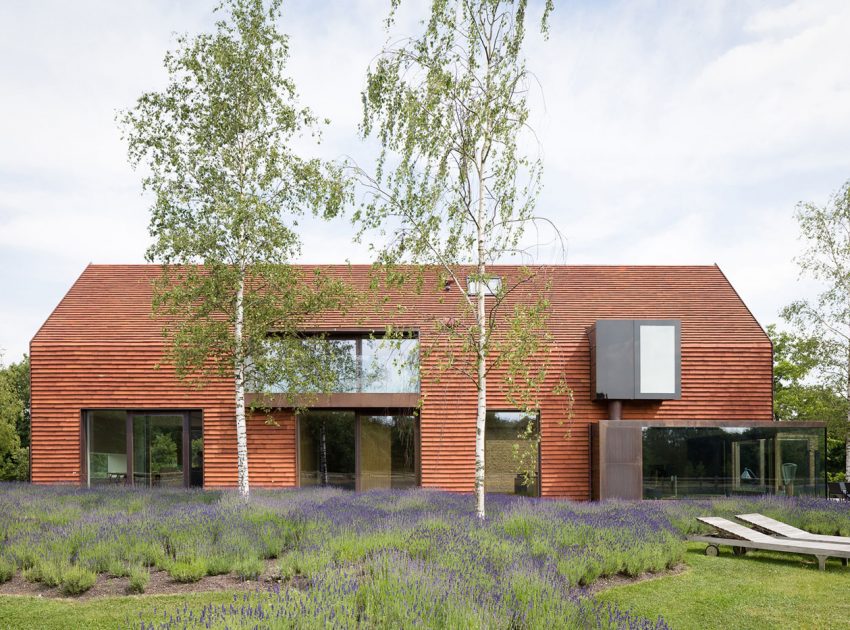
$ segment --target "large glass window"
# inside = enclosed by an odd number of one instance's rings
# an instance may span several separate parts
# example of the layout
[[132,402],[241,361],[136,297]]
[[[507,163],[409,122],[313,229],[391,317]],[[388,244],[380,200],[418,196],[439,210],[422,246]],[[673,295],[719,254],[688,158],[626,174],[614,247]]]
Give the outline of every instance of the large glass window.
[[409,414],[362,414],[351,411],[322,411],[314,410],[299,415],[299,477],[301,486],[329,486],[361,490],[411,487],[418,485],[417,466],[417,418]]
[[122,410],[91,410],[84,414],[86,472],[89,485],[115,483],[145,486],[203,486],[203,437],[202,414],[197,411],[135,413]]
[[485,444],[485,490],[492,493],[515,494],[529,496],[539,496],[539,451],[538,447],[539,421],[538,416],[516,411],[488,411],[486,417]]
[[773,494],[825,496],[824,459],[825,438],[823,429],[815,428],[783,427],[781,423],[768,427],[723,427],[719,428],[643,427],[643,497],[648,498]]
[[184,486],[183,435],[183,414],[167,415],[157,414],[155,415],[133,415],[133,473],[135,485],[150,486]]
[[334,486],[355,490],[356,479],[355,456],[355,413],[350,411],[312,411],[302,414],[299,419],[300,457],[300,482],[302,486]]
[[[265,364],[255,363],[258,370],[272,374],[277,370],[286,376],[268,389],[272,393],[415,393],[419,391],[419,343],[416,337],[397,338],[365,336],[340,337],[310,336],[295,340],[289,340],[270,338]],[[267,380],[278,380],[276,375]]]
[[88,477],[89,485],[114,484],[126,484],[128,471],[127,462],[126,411],[103,410],[89,412],[87,420],[87,453]]
[[375,415],[360,417],[360,489],[365,490],[376,488],[398,488],[413,487],[417,485],[416,466],[416,418],[411,415]]

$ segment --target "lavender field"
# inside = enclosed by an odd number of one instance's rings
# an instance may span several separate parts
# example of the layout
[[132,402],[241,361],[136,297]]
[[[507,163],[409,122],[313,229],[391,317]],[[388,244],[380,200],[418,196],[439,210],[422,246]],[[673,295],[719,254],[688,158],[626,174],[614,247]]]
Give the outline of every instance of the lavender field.
[[665,570],[679,563],[685,552],[684,534],[697,529],[696,515],[761,511],[817,532],[850,534],[850,511],[840,503],[778,499],[584,504],[490,496],[488,521],[477,522],[469,496],[422,490],[353,493],[331,490],[257,491],[247,506],[229,492],[143,491],[119,488],[94,490],[7,485],[0,487],[0,582],[20,573],[27,581],[57,587],[66,595],[79,594],[107,576],[129,576],[129,590],[143,593],[152,572],[165,571],[174,583],[198,581],[206,576],[231,573],[246,579],[257,579],[271,563],[274,578],[235,595],[230,605],[180,606],[127,620],[136,628],[358,627],[495,628],[577,627],[584,628],[666,628],[664,619],[644,619],[595,600],[584,588],[603,577]]

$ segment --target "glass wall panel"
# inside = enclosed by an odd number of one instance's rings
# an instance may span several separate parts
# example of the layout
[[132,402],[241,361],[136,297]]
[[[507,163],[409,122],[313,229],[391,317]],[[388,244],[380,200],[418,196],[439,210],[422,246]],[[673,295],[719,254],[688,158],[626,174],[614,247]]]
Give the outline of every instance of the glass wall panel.
[[[417,338],[396,339],[374,338],[370,336],[334,337],[326,338],[317,336],[293,340],[269,338],[267,355],[261,360],[256,357],[252,362],[253,369],[264,375],[263,381],[277,381],[266,390],[271,393],[407,393],[419,391],[419,343]],[[261,388],[255,384],[248,387],[256,392]]]
[[373,393],[414,393],[420,391],[419,378],[419,339],[363,339],[362,344],[362,384],[361,391]]
[[398,488],[413,487],[417,485],[416,464],[416,420],[414,416],[406,415],[384,415],[380,416],[360,416],[360,490],[367,490],[378,488]]
[[300,481],[301,486],[334,486],[355,490],[355,414],[351,411],[310,411],[299,416],[299,429],[300,449],[299,453]]
[[124,484],[127,480],[127,446],[126,423],[127,415],[125,411],[106,410],[87,412],[87,451],[88,485],[115,484]]
[[153,414],[151,415],[134,415],[132,420],[133,432],[133,470],[134,484],[140,486],[184,486],[183,465],[183,414]]
[[[493,493],[515,494],[529,496],[538,496],[539,456],[536,440],[530,440],[523,437],[531,422],[535,438],[539,429],[538,417],[521,412],[510,412],[494,411],[487,412],[485,435],[485,491]],[[526,484],[526,476],[521,472],[530,468],[535,472],[533,484]]]
[[190,412],[190,485],[194,487],[203,487],[203,463],[204,447],[202,417],[201,412]]
[[648,498],[667,498],[697,496],[718,496],[770,494],[825,496],[824,456],[825,429],[784,427],[779,422],[776,427],[725,427],[719,428],[651,427],[643,428],[643,497]]

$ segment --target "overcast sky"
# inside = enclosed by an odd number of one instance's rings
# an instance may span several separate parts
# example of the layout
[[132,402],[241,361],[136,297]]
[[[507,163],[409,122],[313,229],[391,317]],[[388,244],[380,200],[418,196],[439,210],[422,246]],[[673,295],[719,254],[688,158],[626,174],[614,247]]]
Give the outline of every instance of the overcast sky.
[[[553,220],[568,239],[568,264],[719,264],[762,324],[776,322],[778,310],[791,299],[812,294],[816,286],[798,282],[793,257],[799,250],[792,210],[800,199],[823,203],[850,175],[850,4],[847,0],[619,2],[557,0],[549,42],[532,35],[528,42],[528,63],[542,89],[533,99],[532,123],[541,139],[545,172],[538,212]],[[114,117],[144,91],[163,87],[162,56],[173,44],[173,33],[210,29],[212,1],[0,0],[0,346],[7,362],[19,359],[39,326],[88,263],[141,263],[147,246],[148,199],[141,196],[139,176],[129,168]],[[332,120],[321,149],[325,157],[349,156],[368,164],[374,149],[357,140],[361,88],[366,67],[385,41],[382,23],[389,0],[286,1],[282,28],[291,36],[291,70],[304,104]],[[364,249],[351,243],[349,223],[308,224],[304,236],[304,262],[368,262]],[[416,1],[396,31],[415,30]]]

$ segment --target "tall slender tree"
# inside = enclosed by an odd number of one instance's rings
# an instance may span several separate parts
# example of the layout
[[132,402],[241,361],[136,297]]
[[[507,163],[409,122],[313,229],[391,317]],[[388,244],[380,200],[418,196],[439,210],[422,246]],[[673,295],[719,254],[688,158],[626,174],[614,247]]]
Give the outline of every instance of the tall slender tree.
[[[796,216],[805,245],[805,251],[797,260],[802,275],[809,276],[823,283],[823,290],[813,301],[803,300],[794,302],[782,310],[782,316],[803,334],[815,338],[818,348],[818,363],[815,375],[826,389],[843,393],[847,424],[850,428],[850,179],[829,200],[823,207],[809,202],[797,204]],[[850,430],[847,430],[845,444],[845,477],[850,483]]]
[[310,110],[298,105],[295,85],[284,73],[289,51],[288,38],[278,29],[282,0],[226,0],[216,10],[224,14],[211,33],[178,37],[178,47],[163,60],[170,80],[163,91],[144,93],[133,108],[119,115],[132,165],[146,167],[142,186],[154,196],[149,232],[154,240],[147,253],[148,260],[164,263],[164,275],[156,284],[154,303],[156,312],[165,316],[165,333],[171,341],[169,356],[179,376],[201,384],[212,375],[232,377],[235,382],[235,412],[239,491],[245,497],[249,494],[245,391],[249,381],[256,390],[287,378],[286,367],[295,363],[274,361],[280,345],[268,343],[270,330],[280,339],[293,338],[304,319],[321,310],[341,307],[342,286],[318,273],[305,275],[289,264],[299,252],[298,217],[308,211],[329,219],[339,213],[346,200],[346,186],[339,167],[318,160],[301,158],[292,147],[292,140],[304,134],[317,135],[319,121]]
[[[366,192],[366,200],[354,215],[361,234],[376,231],[385,236],[385,244],[374,247],[378,263],[390,267],[403,262],[438,266],[442,275],[461,291],[464,313],[442,329],[461,345],[449,353],[444,364],[467,374],[477,389],[475,460],[475,490],[478,516],[485,518],[485,429],[489,376],[494,369],[515,367],[520,377],[507,379],[516,387],[523,380],[533,391],[545,378],[540,370],[529,370],[527,360],[547,341],[541,333],[548,306],[544,290],[537,286],[539,299],[524,307],[516,304],[500,316],[500,306],[510,302],[507,298],[532,282],[530,271],[500,282],[487,271],[491,264],[519,251],[526,228],[535,221],[534,208],[540,187],[541,161],[527,156],[521,148],[522,137],[529,131],[527,97],[530,81],[523,54],[527,18],[527,0],[433,0],[422,34],[387,47],[369,70],[363,98],[364,112],[362,134],[376,136],[383,147],[375,172],[357,169],[358,177]],[[541,27],[545,34],[553,1],[546,0]],[[386,28],[390,29],[402,0],[393,0]],[[459,366],[459,357],[472,355],[471,371]],[[493,305],[488,306],[488,293],[493,295]],[[499,329],[507,335],[493,335]]]

